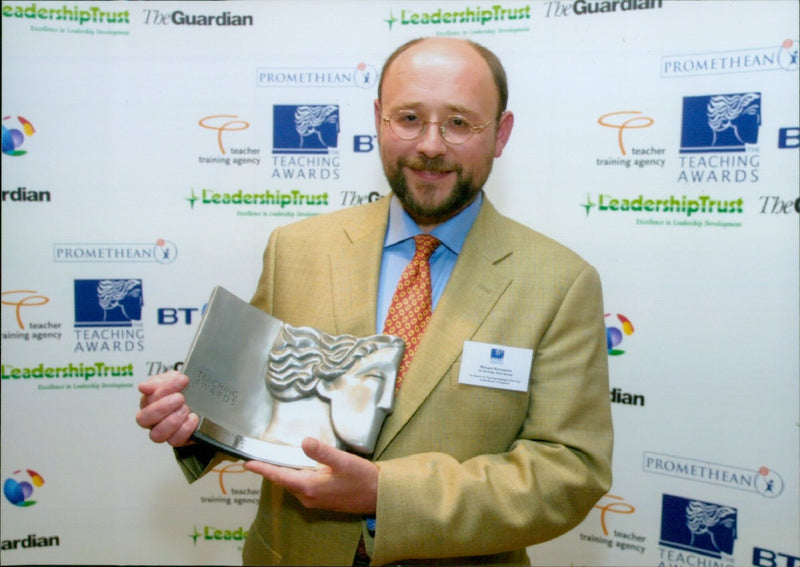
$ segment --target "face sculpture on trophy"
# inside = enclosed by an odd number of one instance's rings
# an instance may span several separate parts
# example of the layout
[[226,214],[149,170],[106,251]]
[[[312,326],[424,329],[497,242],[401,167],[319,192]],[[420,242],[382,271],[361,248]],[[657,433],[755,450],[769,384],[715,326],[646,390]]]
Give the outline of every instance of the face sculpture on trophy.
[[305,437],[313,437],[338,448],[367,454],[372,453],[384,420],[393,408],[397,371],[405,346],[401,338],[385,334],[362,337],[347,335],[333,336],[309,327],[293,327],[252,306],[218,285],[213,293],[182,370],[190,379],[184,393],[187,404],[200,418],[193,437],[237,458],[257,460],[296,468],[317,467],[317,463],[304,454],[300,444]]
[[386,335],[358,338],[350,335],[332,336],[308,327],[295,328],[284,323],[280,336],[271,350],[266,380],[269,394],[272,399],[272,412],[269,424],[260,439],[272,443],[299,446],[304,437],[311,436],[338,448],[350,448],[363,452],[370,452],[386,415],[391,412],[396,371],[405,348],[401,339]]

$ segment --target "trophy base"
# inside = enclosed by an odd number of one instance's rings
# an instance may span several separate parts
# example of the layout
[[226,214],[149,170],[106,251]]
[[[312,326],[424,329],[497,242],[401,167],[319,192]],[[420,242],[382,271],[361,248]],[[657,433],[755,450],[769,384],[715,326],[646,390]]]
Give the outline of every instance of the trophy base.
[[207,418],[201,417],[198,426],[193,435],[200,441],[210,444],[220,451],[238,459],[263,461],[272,464],[294,468],[318,468],[320,464],[305,455],[301,447],[275,444],[251,437],[242,436]]

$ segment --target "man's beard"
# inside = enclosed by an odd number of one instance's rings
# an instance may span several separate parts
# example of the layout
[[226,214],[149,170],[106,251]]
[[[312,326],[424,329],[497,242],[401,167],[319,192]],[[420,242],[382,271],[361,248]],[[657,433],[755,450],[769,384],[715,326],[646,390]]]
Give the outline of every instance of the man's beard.
[[[474,186],[472,176],[464,176],[462,166],[447,164],[441,156],[431,159],[421,156],[409,160],[401,157],[397,160],[396,167],[386,171],[387,180],[393,192],[398,198],[407,212],[415,219],[424,219],[426,223],[441,223],[454,216],[470,203],[482,188]],[[450,193],[444,201],[439,204],[429,204],[422,202],[413,195],[409,189],[406,177],[403,171],[404,167],[440,173],[451,172],[456,172],[456,182]]]

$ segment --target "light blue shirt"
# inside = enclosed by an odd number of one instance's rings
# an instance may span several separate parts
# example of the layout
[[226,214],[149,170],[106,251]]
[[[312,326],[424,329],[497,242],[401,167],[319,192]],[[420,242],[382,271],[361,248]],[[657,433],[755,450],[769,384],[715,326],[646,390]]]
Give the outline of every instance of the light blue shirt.
[[[378,288],[376,330],[381,334],[397,284],[405,268],[414,256],[416,247],[413,237],[423,232],[403,208],[397,197],[393,195],[391,199],[388,224],[384,242]],[[432,308],[435,309],[455,266],[467,235],[479,213],[483,200],[483,194],[481,191],[474,201],[457,215],[433,229],[431,233],[443,243],[433,253],[430,259],[432,291]]]

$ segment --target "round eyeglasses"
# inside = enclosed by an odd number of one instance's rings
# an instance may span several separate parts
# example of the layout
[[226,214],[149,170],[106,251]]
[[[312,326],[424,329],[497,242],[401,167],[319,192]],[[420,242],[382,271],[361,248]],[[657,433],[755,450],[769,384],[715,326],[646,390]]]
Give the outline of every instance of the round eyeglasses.
[[417,139],[424,134],[429,124],[436,124],[443,139],[448,143],[455,145],[466,143],[475,133],[480,132],[501,115],[502,111],[498,113],[483,124],[475,126],[466,118],[460,115],[451,115],[440,121],[430,121],[422,119],[414,110],[400,110],[389,116],[382,116],[382,120],[387,123],[390,129],[398,138],[408,141]]

